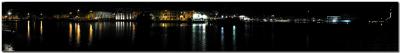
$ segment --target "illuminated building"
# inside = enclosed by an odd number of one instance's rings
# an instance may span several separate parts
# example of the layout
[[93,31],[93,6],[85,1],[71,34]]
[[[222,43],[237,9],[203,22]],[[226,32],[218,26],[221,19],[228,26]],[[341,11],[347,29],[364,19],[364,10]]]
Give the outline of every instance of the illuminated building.
[[58,15],[53,15],[54,18],[59,19],[68,19],[69,16],[70,18],[70,15],[66,14],[56,14]]
[[94,13],[95,15],[94,19],[111,19],[112,17],[112,13],[110,12],[99,11],[95,11]]
[[247,21],[251,19],[250,18],[244,15],[240,15],[239,18],[239,19]]
[[164,10],[160,12],[160,16],[159,16],[161,21],[162,19],[164,21],[165,20],[169,21],[170,20],[175,20],[174,17],[176,16],[173,16],[171,11],[167,10]]
[[182,21],[187,21],[192,18],[194,11],[182,11],[184,12],[180,12],[179,16],[179,20]]
[[133,18],[131,19],[134,20],[142,13],[138,11],[133,11],[132,14]]
[[327,17],[329,21],[327,22],[337,22],[340,16],[327,16]]
[[12,15],[8,15],[10,16],[3,16],[2,19],[6,19],[10,20],[15,19],[19,19],[18,16]]
[[199,12],[195,12],[194,11],[192,20],[195,21],[204,21],[209,18],[208,17],[208,16]]
[[326,22],[330,22],[334,23],[339,22],[350,23],[351,21],[351,19],[349,18],[347,18],[343,16],[327,16],[328,21]]
[[131,20],[135,17],[131,14],[133,13],[115,13],[115,19],[118,20]]
[[[80,19],[87,20],[98,20],[111,19],[112,17],[112,13],[111,12],[99,11],[89,11],[89,13],[84,16],[85,17]],[[54,16],[57,17],[65,18],[65,16],[61,15],[62,16],[59,15]]]
[[96,16],[95,17],[96,14],[92,12],[94,11],[91,11],[85,16],[86,18],[86,20],[93,20]]
[[14,15],[11,14],[13,14],[10,10],[9,12],[8,10],[7,15],[4,16],[3,14],[2,19],[19,19],[18,16]]

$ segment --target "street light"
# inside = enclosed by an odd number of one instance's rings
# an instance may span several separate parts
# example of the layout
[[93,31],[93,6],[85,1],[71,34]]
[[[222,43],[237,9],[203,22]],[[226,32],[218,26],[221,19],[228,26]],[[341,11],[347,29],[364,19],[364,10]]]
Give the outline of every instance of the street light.
[[73,12],[69,12],[70,16],[72,13]]
[[8,12],[7,14],[10,15],[13,13],[9,11]]

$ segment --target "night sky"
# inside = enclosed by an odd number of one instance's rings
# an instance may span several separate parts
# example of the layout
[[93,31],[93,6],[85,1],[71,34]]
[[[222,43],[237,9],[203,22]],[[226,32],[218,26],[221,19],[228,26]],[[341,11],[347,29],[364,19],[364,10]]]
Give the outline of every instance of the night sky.
[[[2,31],[6,41],[2,44],[14,44],[17,51],[398,51],[398,2],[3,2],[2,12],[3,17],[8,16],[12,18],[27,18],[16,21],[9,19],[3,19],[3,29],[7,29]],[[189,22],[181,22],[180,19],[174,19],[164,21],[165,17],[168,19],[173,18],[170,14],[194,10],[196,11],[193,13],[182,14],[180,18],[189,14]],[[263,18],[252,20],[240,19],[231,15],[245,15],[251,18]],[[158,19],[151,19],[150,13],[159,13]],[[140,11],[142,16],[125,16],[128,15],[133,15],[133,11]],[[223,18],[221,19],[212,19],[204,18],[205,15],[215,16],[211,18]],[[93,12],[102,11],[95,16],[89,12],[91,9]],[[205,14],[200,20],[204,20],[197,22],[191,20],[199,20],[200,15],[197,14]],[[174,13],[159,12],[164,10],[170,10]],[[220,16],[233,16],[230,18],[218,17]],[[278,20],[292,20],[284,22],[278,22]],[[218,15],[214,15],[215,12],[222,13]],[[35,16],[42,13],[45,15]],[[7,15],[10,10],[12,14]],[[130,17],[135,19],[124,19]],[[313,21],[318,19],[323,21]]]
[[[396,9],[399,3],[393,2],[4,2],[3,5],[3,15],[8,9],[13,9],[16,11],[30,11],[37,12],[35,11],[45,12],[52,13],[50,12],[56,13],[62,11],[70,11],[76,9],[82,9],[82,11],[88,11],[88,9],[91,9],[103,11],[115,11],[118,9],[131,9],[129,8],[144,10],[144,11],[153,10],[162,10],[166,9],[171,10],[187,10],[210,11],[217,11],[225,13],[235,13],[255,15],[275,14],[279,14],[283,16],[297,16],[306,15],[308,9],[311,15],[321,16],[338,15],[364,16],[366,15],[375,16],[387,16],[391,8]],[[397,12],[395,9],[393,12]]]

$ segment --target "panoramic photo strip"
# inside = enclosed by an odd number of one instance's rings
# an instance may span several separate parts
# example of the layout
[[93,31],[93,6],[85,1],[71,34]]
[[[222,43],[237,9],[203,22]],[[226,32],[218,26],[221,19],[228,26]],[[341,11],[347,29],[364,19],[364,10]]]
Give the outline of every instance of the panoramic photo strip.
[[2,2],[2,44],[4,52],[33,51],[131,51],[135,52],[148,51],[193,51],[197,52],[232,51],[327,51],[399,51],[398,30],[398,9],[398,2]]

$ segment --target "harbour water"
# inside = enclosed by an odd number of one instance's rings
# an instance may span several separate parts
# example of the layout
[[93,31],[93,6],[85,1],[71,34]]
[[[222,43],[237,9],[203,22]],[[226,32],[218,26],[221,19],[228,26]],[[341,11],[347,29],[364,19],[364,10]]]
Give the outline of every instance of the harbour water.
[[3,45],[6,44],[10,45],[16,51],[397,51],[397,33],[394,24],[368,24],[368,22],[362,23],[337,24],[319,23],[251,23],[229,24],[214,23],[210,22],[198,23],[189,23],[169,22],[139,23],[127,21],[92,22],[45,21],[3,21]]

